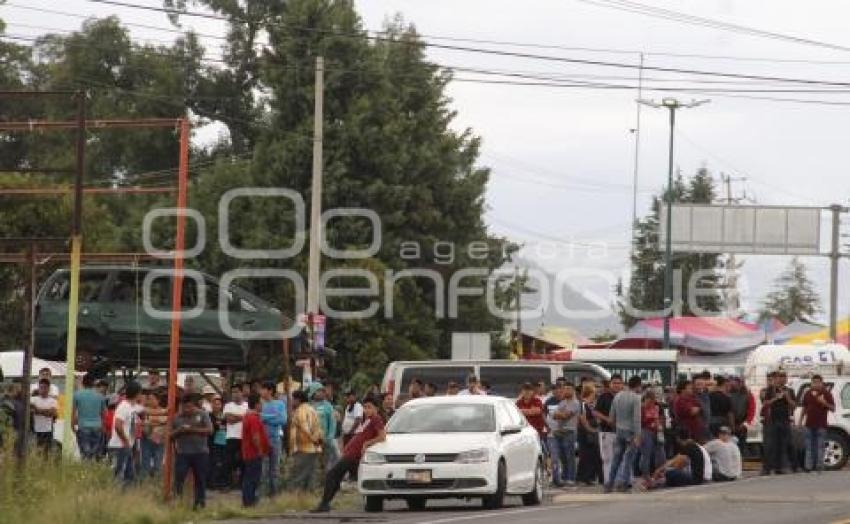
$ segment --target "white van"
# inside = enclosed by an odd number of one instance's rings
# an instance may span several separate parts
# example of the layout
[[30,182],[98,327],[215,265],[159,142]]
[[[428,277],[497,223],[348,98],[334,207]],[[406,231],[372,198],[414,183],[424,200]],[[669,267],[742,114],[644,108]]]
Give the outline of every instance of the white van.
[[597,381],[610,379],[610,374],[601,366],[589,363],[572,361],[558,362],[544,361],[482,360],[431,360],[429,361],[399,361],[390,363],[385,372],[381,386],[382,391],[391,394],[397,405],[406,398],[409,385],[414,378],[437,385],[438,393],[443,393],[449,382],[456,382],[464,389],[468,377],[473,375],[490,385],[491,394],[508,397],[518,397],[520,386],[526,382],[536,383],[542,381],[550,385],[558,378],[564,378],[577,384],[582,377],[590,377]]

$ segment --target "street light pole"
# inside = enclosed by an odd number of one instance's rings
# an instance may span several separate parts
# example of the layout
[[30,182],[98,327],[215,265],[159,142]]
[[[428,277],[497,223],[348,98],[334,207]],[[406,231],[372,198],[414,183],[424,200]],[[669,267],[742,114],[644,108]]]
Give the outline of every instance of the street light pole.
[[667,187],[666,196],[665,238],[664,273],[664,293],[663,310],[664,314],[663,331],[663,348],[667,350],[670,346],[670,318],[672,314],[673,290],[672,255],[672,236],[671,232],[672,226],[673,184],[675,116],[677,108],[692,108],[710,102],[707,100],[693,101],[687,104],[682,103],[674,98],[664,98],[660,104],[650,100],[638,100],[638,103],[656,108],[668,108],[670,117],[669,154]]

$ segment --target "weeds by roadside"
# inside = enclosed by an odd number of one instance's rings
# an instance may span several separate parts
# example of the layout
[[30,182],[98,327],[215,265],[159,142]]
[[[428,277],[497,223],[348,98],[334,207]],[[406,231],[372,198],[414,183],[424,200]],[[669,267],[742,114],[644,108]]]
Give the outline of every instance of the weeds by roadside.
[[[256,507],[246,509],[241,507],[241,499],[236,492],[227,493],[209,492],[207,509],[195,512],[191,510],[191,484],[185,486],[183,499],[165,503],[162,498],[160,481],[145,482],[124,490],[114,482],[111,470],[105,465],[45,458],[33,452],[24,463],[17,462],[10,448],[0,451],[0,524],[104,524],[171,524],[239,518],[246,518],[308,510],[317,504],[318,494],[303,494],[283,493],[273,499],[263,498]],[[337,502],[337,508],[353,508],[358,497],[350,495]]]

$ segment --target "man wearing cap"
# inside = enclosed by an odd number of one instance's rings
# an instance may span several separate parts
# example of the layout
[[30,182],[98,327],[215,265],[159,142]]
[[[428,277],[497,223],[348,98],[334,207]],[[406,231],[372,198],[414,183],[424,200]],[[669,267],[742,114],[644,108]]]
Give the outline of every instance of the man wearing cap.
[[280,475],[282,452],[282,434],[287,422],[287,407],[284,401],[276,398],[276,384],[272,381],[266,381],[261,386],[260,392],[261,402],[260,416],[269,440],[269,453],[263,459],[262,473],[263,481],[267,486],[267,492],[269,497],[276,495],[280,488]]
[[202,388],[202,393],[203,397],[201,401],[201,406],[204,411],[208,413],[212,413],[212,401],[216,394],[215,390],[212,386],[208,384]]
[[742,474],[742,460],[739,448],[736,443],[732,440],[731,429],[727,426],[721,426],[718,431],[718,436],[704,445],[704,446],[710,457],[712,465],[712,481],[731,481],[739,479]]
[[336,421],[333,405],[326,399],[326,388],[320,387],[312,394],[312,404],[319,418],[321,428],[324,436],[323,451],[325,466],[325,471],[329,470],[335,464],[338,459],[339,453],[335,437],[336,433]]

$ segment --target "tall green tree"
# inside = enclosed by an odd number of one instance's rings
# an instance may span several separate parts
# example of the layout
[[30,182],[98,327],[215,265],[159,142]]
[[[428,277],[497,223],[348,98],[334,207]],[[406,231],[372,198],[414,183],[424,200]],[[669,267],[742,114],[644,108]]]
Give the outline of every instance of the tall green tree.
[[[381,282],[382,298],[389,294],[395,297],[391,319],[383,303],[375,318],[328,322],[327,344],[338,351],[335,374],[350,377],[357,370],[376,380],[389,360],[448,357],[452,331],[484,331],[500,335],[505,324],[487,310],[485,297],[462,297],[455,319],[435,316],[435,303],[450,303],[448,288],[452,275],[467,267],[483,267],[484,275],[469,276],[460,283],[465,287],[486,287],[490,273],[505,262],[514,247],[488,234],[483,219],[488,170],[476,165],[481,141],[470,130],[454,131],[451,126],[455,115],[444,92],[451,75],[428,62],[415,29],[398,19],[388,24],[382,41],[370,40],[351,2],[338,0],[247,1],[238,3],[213,0],[200,0],[201,4],[229,19],[228,39],[231,52],[223,72],[210,80],[224,92],[233,93],[228,83],[239,75],[252,90],[225,120],[234,153],[254,147],[250,163],[221,160],[193,191],[212,231],[217,225],[215,211],[223,191],[242,186],[281,187],[295,190],[310,202],[315,57],[326,59],[323,208],[353,207],[374,210],[380,218],[381,245],[374,257],[357,262],[324,258],[322,270],[355,266],[373,271]],[[291,206],[283,200],[234,202],[230,219],[232,242],[243,247],[269,248],[276,238],[291,238],[294,231]],[[374,231],[365,220],[339,219],[329,223],[325,234],[330,244],[338,248],[354,248],[368,244]],[[289,260],[240,262],[224,256],[213,246],[198,262],[216,274],[241,264],[289,268],[306,275],[307,260],[305,251]],[[281,283],[261,282],[253,290],[292,314],[292,289]],[[404,278],[385,288],[384,274],[409,269],[433,270],[446,285],[438,286],[429,278]],[[268,35],[268,46],[255,56],[248,52],[259,31]],[[261,113],[261,124],[248,130],[232,123],[254,118]],[[336,309],[352,305],[353,299],[335,298],[330,305]],[[472,245],[485,247],[485,254],[467,249]]]
[[[672,193],[672,202],[693,203],[712,203],[717,196],[713,179],[707,168],[700,168],[695,174],[687,179],[678,173],[671,188],[665,189],[663,194],[654,198],[651,214],[637,221],[633,252],[631,256],[632,270],[628,287],[618,286],[618,313],[623,327],[628,329],[641,319],[634,311],[659,312],[663,310],[664,296],[664,248],[659,239],[660,210],[662,202],[667,200],[668,191]],[[674,296],[674,313],[685,316],[694,315],[694,304],[703,311],[720,313],[723,309],[722,279],[719,271],[722,267],[722,261],[718,253],[706,253],[686,254],[673,252],[674,290],[681,289],[678,297]],[[707,271],[696,283],[698,296],[691,297],[688,286],[697,271]],[[681,278],[675,278],[675,272],[680,272]]]
[[796,320],[809,320],[822,311],[821,300],[813,284],[808,275],[806,266],[795,256],[787,268],[776,280],[774,284],[774,290],[767,295],[760,313],[760,320],[775,318],[786,324],[790,323]]

